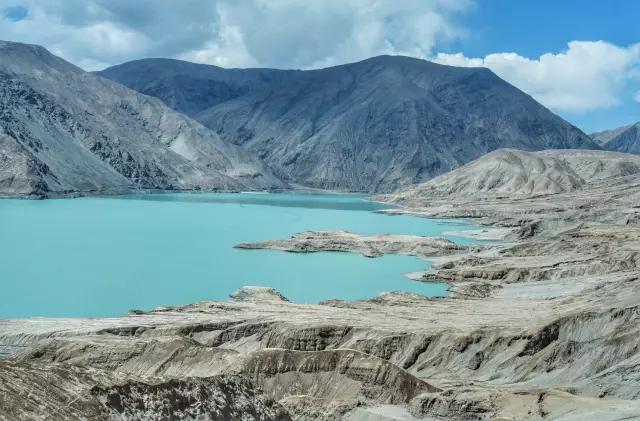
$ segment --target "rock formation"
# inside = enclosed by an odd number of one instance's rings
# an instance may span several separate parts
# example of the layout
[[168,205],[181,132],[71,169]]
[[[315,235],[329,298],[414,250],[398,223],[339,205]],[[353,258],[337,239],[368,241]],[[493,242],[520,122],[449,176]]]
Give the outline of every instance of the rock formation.
[[347,252],[357,252],[366,257],[377,257],[387,254],[402,254],[423,257],[438,255],[444,255],[468,250],[469,248],[445,239],[415,236],[411,235],[394,235],[362,236],[342,231],[336,232],[306,232],[297,234],[286,240],[274,240],[257,243],[241,243],[234,247],[242,249],[271,249],[299,253],[306,253],[322,251]]
[[236,420],[259,421],[290,421],[291,419],[284,408],[263,394],[243,377],[226,375],[220,376],[147,381],[129,379],[125,381],[123,376],[100,370],[45,364],[15,364],[0,360],[0,420],[13,421],[29,421],[37,419],[53,419],[62,421],[91,420],[192,420],[221,421]]

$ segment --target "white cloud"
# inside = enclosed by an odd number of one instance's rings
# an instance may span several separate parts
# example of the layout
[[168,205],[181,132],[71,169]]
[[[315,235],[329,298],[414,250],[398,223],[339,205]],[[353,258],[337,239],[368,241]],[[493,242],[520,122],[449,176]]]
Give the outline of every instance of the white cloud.
[[637,91],[634,97],[634,99],[635,101],[640,103],[640,91]]
[[[0,39],[40,44],[66,59],[88,70],[95,70],[126,61],[147,57],[172,57],[229,67],[317,68],[350,62],[382,54],[399,54],[423,58],[433,57],[437,62],[461,66],[485,66],[557,112],[582,112],[612,107],[623,99],[630,99],[639,85],[629,86],[631,80],[640,81],[640,44],[625,48],[604,42],[572,41],[564,52],[545,54],[537,58],[527,58],[515,53],[498,53],[472,59],[461,54],[434,54],[447,42],[469,35],[454,23],[457,17],[474,7],[475,0],[193,0],[179,2],[168,0],[0,0]],[[640,92],[634,98],[640,101]]]
[[[170,57],[175,56],[194,46],[201,45],[209,40],[215,31],[217,16],[214,5],[208,0],[193,0],[181,3],[178,7],[176,2],[169,0],[23,0],[0,0],[0,39],[43,45],[54,53],[88,70],[94,70],[129,60],[152,56]],[[6,15],[6,11],[21,5],[28,13],[23,19],[15,20]]]
[[[473,0],[338,0],[193,0],[178,2],[167,0],[0,0],[0,39],[41,44],[68,60],[91,70],[133,59],[152,56],[175,57],[230,67],[261,66],[288,68],[310,68],[353,61],[380,54],[403,54],[424,57],[431,55],[436,45],[463,35],[464,31],[451,23],[454,16],[470,8]],[[18,21],[4,11],[15,10],[16,6],[27,9],[27,15]]]
[[437,42],[453,39],[464,32],[450,23],[451,15],[464,11],[471,5],[470,1],[438,0],[410,0],[389,2],[385,0],[307,1],[289,0],[249,0],[241,2],[233,0],[218,0],[217,7],[219,22],[218,35],[202,47],[182,55],[202,62],[243,66],[247,63],[268,67],[305,68],[317,68],[362,59],[381,54],[405,54],[424,57],[430,54]]
[[546,106],[558,111],[581,112],[611,107],[619,104],[621,97],[631,81],[637,78],[640,67],[640,43],[625,48],[601,41],[573,41],[568,44],[568,49],[560,53],[547,53],[536,59],[527,58],[514,53],[502,53],[490,54],[483,58],[468,58],[461,54],[439,54],[434,58],[438,63],[460,66],[487,67],[501,77],[529,94]]

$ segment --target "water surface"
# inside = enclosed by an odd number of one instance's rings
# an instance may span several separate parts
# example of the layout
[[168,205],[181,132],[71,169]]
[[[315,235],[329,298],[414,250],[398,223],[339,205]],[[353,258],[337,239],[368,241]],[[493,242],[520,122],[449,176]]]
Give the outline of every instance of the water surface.
[[403,290],[430,296],[446,296],[446,287],[442,284],[411,281],[402,274],[427,269],[428,262],[407,256],[388,256],[372,259],[349,253],[296,254],[269,250],[240,250],[232,248],[237,243],[283,238],[304,230],[346,230],[361,234],[397,233],[437,236],[446,231],[477,228],[453,221],[432,220],[407,216],[389,216],[371,212],[384,207],[360,196],[342,195],[182,193],[33,201],[25,200],[0,200],[0,318],[37,316],[66,317],[118,316],[133,308],[150,309],[156,306],[184,304],[198,301],[227,299],[229,293],[244,285],[273,286],[293,301],[312,303],[331,298],[352,300],[370,298],[384,291]]

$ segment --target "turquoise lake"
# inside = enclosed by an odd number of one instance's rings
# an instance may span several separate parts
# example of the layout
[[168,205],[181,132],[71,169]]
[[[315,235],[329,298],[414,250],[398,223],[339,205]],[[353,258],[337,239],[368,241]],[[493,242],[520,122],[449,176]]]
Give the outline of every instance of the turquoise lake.
[[[349,253],[298,254],[265,250],[241,250],[232,248],[238,243],[283,238],[304,230],[346,230],[361,234],[395,233],[440,236],[446,231],[478,228],[453,221],[434,220],[405,216],[390,216],[372,212],[385,206],[367,201],[365,197],[348,195],[180,193],[31,201],[10,199],[0,200],[0,281],[3,287],[0,302],[0,318],[19,318],[33,316],[66,317],[88,317],[119,316],[131,309],[149,309],[162,305],[177,305],[206,300],[228,300],[228,294],[245,285],[273,286],[295,303],[313,303],[332,298],[351,300],[371,298],[384,291],[410,291],[429,296],[446,296],[446,287],[441,284],[412,281],[405,277],[405,273],[425,270],[430,263],[408,256],[388,256],[372,259]],[[458,238],[450,238],[458,242],[471,241]]]

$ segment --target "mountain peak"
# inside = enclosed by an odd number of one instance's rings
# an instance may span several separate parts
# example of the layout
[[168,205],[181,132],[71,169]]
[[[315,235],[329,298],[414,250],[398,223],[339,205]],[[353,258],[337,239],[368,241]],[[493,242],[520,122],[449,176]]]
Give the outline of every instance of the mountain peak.
[[230,143],[238,145],[263,161],[286,181],[317,188],[357,191],[389,191],[401,186],[422,181],[447,171],[500,147],[510,147],[528,150],[555,148],[599,148],[590,138],[487,69],[447,66],[412,57],[383,55],[353,63],[321,69],[301,71],[266,69],[241,69],[203,68],[192,66],[158,66],[150,73],[138,61],[105,70],[100,74],[146,94],[156,96],[173,108],[195,118]]
[[597,133],[591,136],[602,142],[605,149],[614,151],[638,154],[640,154],[640,122],[637,123],[633,124],[609,131]]
[[36,70],[51,70],[65,72],[81,73],[83,70],[76,66],[56,56],[42,46],[33,44],[29,44],[0,40],[0,68],[12,73],[25,74],[29,74]]

